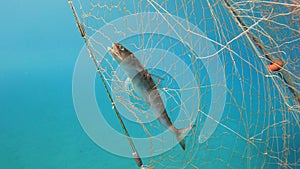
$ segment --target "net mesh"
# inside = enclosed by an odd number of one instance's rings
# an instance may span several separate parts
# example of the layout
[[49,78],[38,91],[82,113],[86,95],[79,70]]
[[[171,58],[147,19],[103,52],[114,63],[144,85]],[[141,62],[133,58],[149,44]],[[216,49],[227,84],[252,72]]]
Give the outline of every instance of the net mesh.
[[[300,62],[298,58],[300,51],[300,3],[296,0],[275,2],[269,1],[248,1],[212,0],[203,1],[189,0],[103,0],[99,1],[91,0],[86,1],[76,0],[73,3],[79,18],[78,22],[84,29],[83,35],[88,39],[87,44],[96,58],[96,64],[104,78],[119,110],[127,112],[125,124],[131,136],[149,138],[149,156],[143,159],[144,164],[153,168],[300,168],[300,126],[299,122],[300,104]],[[186,139],[187,150],[183,152],[178,145],[168,151],[164,150],[165,140],[161,137],[152,138],[165,130],[157,120],[144,122],[145,119],[151,119],[155,118],[145,103],[135,92],[130,81],[107,52],[107,47],[116,40],[111,36],[120,38],[119,42],[135,53],[138,58],[153,76],[165,101],[168,114],[172,120],[176,119],[180,113],[186,114],[176,125],[182,127],[191,122],[195,122],[195,126]],[[122,29],[111,23],[120,18],[146,12],[155,13],[163,19],[137,17],[134,23],[130,20],[122,19]],[[222,112],[221,118],[217,118],[216,112],[210,112],[211,107],[215,107],[222,97],[226,98],[223,110],[215,109]],[[279,58],[284,63],[280,71],[268,71],[267,66]],[[203,132],[207,118],[217,124],[216,128],[212,127],[211,135],[204,135],[210,132]],[[220,86],[224,88],[216,97],[211,93],[215,86]],[[220,61],[213,73],[208,70],[213,64],[217,57]],[[196,39],[179,35],[182,28]],[[155,32],[156,29],[160,29],[165,25],[169,25],[164,34]],[[213,78],[224,74],[224,80],[214,82]],[[185,77],[188,72],[192,72],[195,82]],[[184,22],[190,23],[203,32],[198,32]],[[168,62],[173,55],[180,59]],[[158,142],[161,146],[153,146],[154,142]],[[175,33],[179,39],[170,37]],[[182,62],[187,68],[182,70]],[[178,79],[182,79],[183,84],[178,83]],[[108,26],[106,32],[101,28]],[[185,104],[186,108],[179,110]],[[154,155],[159,152],[164,154]]]

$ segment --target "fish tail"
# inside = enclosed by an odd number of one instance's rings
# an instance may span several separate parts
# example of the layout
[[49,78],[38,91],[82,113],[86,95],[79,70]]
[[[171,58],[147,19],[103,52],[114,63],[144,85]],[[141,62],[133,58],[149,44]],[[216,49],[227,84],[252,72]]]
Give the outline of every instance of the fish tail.
[[193,128],[194,127],[196,126],[194,125],[192,125],[187,127],[179,129],[178,129],[176,133],[176,137],[182,149],[184,150],[186,149],[185,140],[186,135],[187,137],[187,132]]

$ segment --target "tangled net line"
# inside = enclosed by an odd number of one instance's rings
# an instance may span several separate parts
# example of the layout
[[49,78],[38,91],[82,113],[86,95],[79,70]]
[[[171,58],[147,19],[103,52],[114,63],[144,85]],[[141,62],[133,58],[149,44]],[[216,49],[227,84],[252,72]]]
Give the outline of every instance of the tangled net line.
[[[130,82],[126,81],[125,75],[118,75],[118,66],[107,52],[107,45],[114,42],[111,36],[118,36],[122,39],[121,43],[135,52],[145,49],[151,49],[140,53],[139,59],[146,67],[154,56],[150,55],[153,49],[160,49],[173,53],[183,61],[195,75],[197,86],[187,84],[183,86],[176,84],[176,78],[183,78],[185,71],[170,77],[171,71],[179,66],[178,61],[170,65],[163,64],[163,60],[169,56],[166,52],[157,63],[164,65],[164,71],[157,70],[154,65],[149,69],[150,73],[163,79],[159,84],[160,91],[170,105],[166,107],[171,118],[177,117],[179,107],[187,102],[195,102],[195,112],[189,112],[196,116],[196,120],[187,116],[182,122],[190,122],[195,120],[196,126],[187,137],[186,143],[188,147],[185,153],[178,147],[174,148],[156,156],[151,154],[157,152],[164,152],[164,149],[154,149],[153,145],[148,158],[143,159],[145,164],[154,168],[300,168],[300,90],[300,62],[298,58],[300,51],[300,2],[295,0],[277,2],[267,1],[246,1],[212,0],[203,1],[191,0],[121,0],[91,0],[87,1],[77,0],[70,2],[75,13],[79,29],[94,60],[97,68],[108,87],[108,92],[115,96],[114,103],[118,103],[137,120],[152,116],[146,109],[144,104],[133,91]],[[169,37],[170,34],[160,34],[150,33],[142,29],[150,25],[155,29],[159,29],[163,21],[169,26],[170,32],[180,34],[176,28],[183,28],[190,34],[202,40],[200,54],[194,52],[196,47],[191,41],[182,37],[175,39]],[[157,121],[147,123],[131,124],[128,120],[125,125],[133,137],[150,137],[164,131]],[[154,19],[150,21],[143,18],[137,21],[141,27],[134,25],[129,25],[130,21],[125,21],[122,30],[110,23],[119,18],[146,12],[155,12],[164,19],[158,21]],[[211,96],[212,86],[221,86],[225,88],[225,92],[217,94],[226,98],[222,118],[216,119],[214,114],[209,114],[209,109],[219,100]],[[213,83],[205,65],[217,57],[222,63],[212,76],[219,76],[224,71],[226,80],[217,84]],[[203,136],[202,129],[207,118],[218,124],[217,129],[204,141],[200,141]],[[180,93],[191,90],[196,87],[197,93],[191,93],[190,99],[180,101]],[[178,20],[179,17],[203,31],[199,33]],[[113,35],[100,31],[104,25],[108,25]],[[136,33],[136,36],[128,36],[127,32]],[[277,70],[270,69],[270,65],[277,66]],[[163,138],[159,138],[161,145],[165,144]]]

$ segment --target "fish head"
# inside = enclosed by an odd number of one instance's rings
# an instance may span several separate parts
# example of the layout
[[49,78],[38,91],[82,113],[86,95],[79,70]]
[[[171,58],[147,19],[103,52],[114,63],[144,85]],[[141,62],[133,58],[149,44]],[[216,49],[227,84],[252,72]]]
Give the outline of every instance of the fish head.
[[130,51],[126,48],[120,44],[118,43],[113,43],[112,46],[111,50],[110,48],[109,50],[112,55],[114,58],[118,63],[122,63],[125,60],[130,56],[132,55],[132,52]]

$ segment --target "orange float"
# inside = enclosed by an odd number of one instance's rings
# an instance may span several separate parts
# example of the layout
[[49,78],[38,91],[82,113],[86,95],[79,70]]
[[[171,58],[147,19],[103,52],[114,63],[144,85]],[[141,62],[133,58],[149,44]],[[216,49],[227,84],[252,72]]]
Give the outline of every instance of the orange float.
[[267,66],[268,71],[278,71],[282,68],[283,64],[283,62],[281,60],[277,59],[276,60],[272,60],[274,61]]

